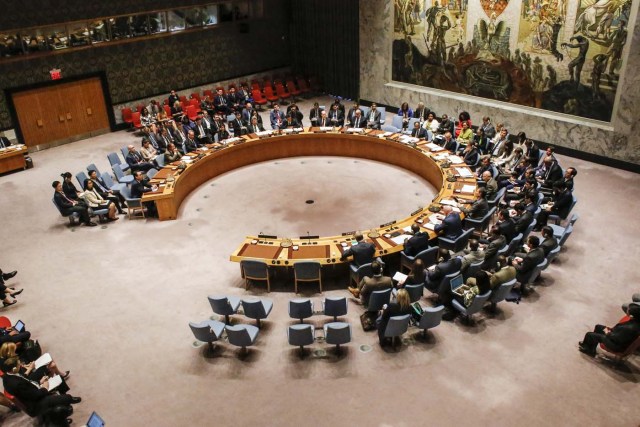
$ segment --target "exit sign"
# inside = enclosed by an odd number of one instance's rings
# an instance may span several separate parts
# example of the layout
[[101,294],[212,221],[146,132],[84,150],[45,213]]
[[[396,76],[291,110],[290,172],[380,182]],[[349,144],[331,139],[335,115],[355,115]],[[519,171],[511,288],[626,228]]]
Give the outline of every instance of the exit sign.
[[61,79],[62,75],[61,74],[61,70],[55,68],[50,70],[50,75],[52,80],[56,80]]

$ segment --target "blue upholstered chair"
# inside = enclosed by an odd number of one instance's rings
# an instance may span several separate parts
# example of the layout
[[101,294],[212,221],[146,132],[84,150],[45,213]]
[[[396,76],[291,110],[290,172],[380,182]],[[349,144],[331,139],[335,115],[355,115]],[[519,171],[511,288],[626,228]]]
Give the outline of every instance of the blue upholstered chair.
[[225,317],[225,323],[228,324],[230,323],[230,315],[236,314],[240,305],[240,298],[231,296],[221,296],[213,295],[208,297],[211,307],[214,313]]
[[346,297],[326,297],[323,301],[323,314],[326,316],[331,316],[334,318],[334,322],[337,322],[337,317],[346,315],[348,311],[348,306]]
[[366,309],[368,311],[377,311],[381,310],[384,305],[389,303],[391,294],[391,288],[385,290],[373,291],[370,295],[368,303]]
[[295,319],[299,319],[302,324],[304,319],[309,318],[313,316],[313,304],[311,300],[307,298],[299,298],[290,300],[288,305],[289,317]]
[[480,295],[476,295],[472,303],[469,307],[466,307],[454,299],[452,302],[455,309],[459,311],[463,315],[466,322],[469,323],[472,315],[480,311],[491,295],[491,291],[488,291],[484,294]]
[[307,324],[296,324],[294,325],[290,325],[287,330],[288,344],[299,347],[301,357],[304,353],[304,346],[310,345],[314,343],[315,337],[314,329],[313,325]]
[[349,323],[337,322],[332,322],[324,325],[325,343],[336,346],[336,352],[340,353],[340,346],[349,343],[351,340],[351,327]]
[[191,330],[193,334],[196,339],[203,342],[208,343],[209,348],[208,348],[210,352],[213,351],[213,342],[218,341],[220,338],[224,329],[224,324],[220,322],[211,320],[206,320],[198,323],[190,322],[189,325]]
[[510,293],[513,288],[517,282],[515,278],[512,280],[502,284],[498,288],[493,290],[490,297],[488,301],[491,303],[491,308],[494,312],[498,302],[503,301]]
[[228,340],[230,344],[236,346],[240,347],[244,353],[246,351],[246,347],[254,345],[258,335],[259,330],[257,327],[250,325],[242,324],[240,325],[226,325],[225,328],[227,335]]
[[421,299],[424,293],[424,285],[425,284],[422,283],[418,284],[413,284],[405,285],[404,288],[408,293],[409,294],[411,303],[418,301]]
[[422,316],[419,321],[417,325],[418,328],[423,330],[423,336],[426,338],[428,328],[429,330],[437,326],[441,323],[444,312],[444,305],[440,305],[436,307],[424,307]]
[[320,293],[322,293],[322,284],[321,265],[319,262],[311,261],[303,261],[299,262],[294,262],[294,283],[295,293],[298,293],[298,282],[318,282],[319,284]]
[[395,349],[396,338],[401,337],[407,331],[411,318],[411,314],[405,314],[407,315],[395,316],[390,317],[384,332],[384,338],[392,338],[393,344]]
[[272,310],[273,308],[273,301],[266,299],[242,299],[241,303],[243,308],[244,314],[247,317],[256,320],[258,328],[261,324],[261,320],[266,319]]
[[245,280],[245,289],[248,289],[249,285],[249,280],[263,280],[267,282],[267,291],[270,292],[270,275],[268,266],[265,262],[256,260],[244,260],[240,262],[241,266],[242,275]]

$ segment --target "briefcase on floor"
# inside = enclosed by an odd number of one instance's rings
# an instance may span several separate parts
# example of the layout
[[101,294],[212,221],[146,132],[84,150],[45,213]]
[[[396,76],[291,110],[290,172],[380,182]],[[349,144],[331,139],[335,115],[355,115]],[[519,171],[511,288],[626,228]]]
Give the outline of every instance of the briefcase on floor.
[[360,317],[361,324],[364,331],[370,331],[376,329],[375,321],[376,321],[377,314],[376,312],[366,311]]

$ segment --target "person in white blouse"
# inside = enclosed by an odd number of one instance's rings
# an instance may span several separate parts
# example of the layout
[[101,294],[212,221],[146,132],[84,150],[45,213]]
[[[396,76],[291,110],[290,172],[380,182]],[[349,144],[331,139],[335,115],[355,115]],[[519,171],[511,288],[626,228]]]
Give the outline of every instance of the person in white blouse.
[[140,151],[140,153],[144,160],[148,162],[153,163],[155,164],[155,160],[158,154],[157,150],[153,147],[148,139],[143,139],[142,143],[142,147]]
[[82,196],[88,206],[95,210],[102,209],[108,209],[108,220],[109,222],[118,220],[119,219],[116,214],[116,208],[115,204],[111,201],[103,199],[101,195],[95,190],[93,181],[88,179],[85,183],[85,190]]
[[439,124],[440,123],[436,120],[433,111],[428,114],[427,120],[424,122],[423,127],[428,130],[434,133],[438,130]]

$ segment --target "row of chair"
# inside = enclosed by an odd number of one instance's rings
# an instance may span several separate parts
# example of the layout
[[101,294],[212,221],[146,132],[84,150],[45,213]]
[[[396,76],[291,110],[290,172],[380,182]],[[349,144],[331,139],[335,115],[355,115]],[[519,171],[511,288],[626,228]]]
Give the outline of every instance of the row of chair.
[[206,320],[198,323],[190,322],[189,325],[196,339],[200,341],[205,342],[209,345],[209,350],[213,352],[213,342],[220,341],[223,337],[223,332],[226,332],[226,336],[230,344],[241,348],[243,352],[246,351],[246,348],[255,344],[259,332],[259,328],[255,326],[242,324],[238,325],[230,325],[214,320]]
[[214,313],[225,317],[225,324],[230,324],[230,316],[238,313],[238,308],[242,305],[244,315],[251,319],[256,320],[257,326],[260,327],[260,322],[268,317],[273,308],[273,301],[266,299],[243,299],[231,296],[209,296],[208,299]]

